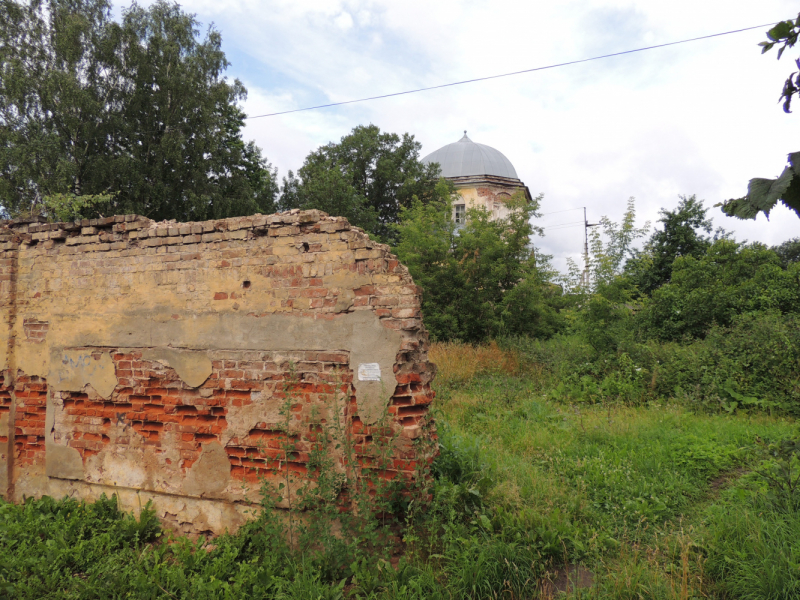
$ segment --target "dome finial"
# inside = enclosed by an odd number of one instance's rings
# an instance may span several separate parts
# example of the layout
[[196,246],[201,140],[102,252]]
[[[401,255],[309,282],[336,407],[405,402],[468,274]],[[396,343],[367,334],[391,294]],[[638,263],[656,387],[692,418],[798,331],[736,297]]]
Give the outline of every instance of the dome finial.
[[464,142],[468,142],[472,141],[468,138],[467,134],[467,130],[464,130],[464,136],[459,141]]

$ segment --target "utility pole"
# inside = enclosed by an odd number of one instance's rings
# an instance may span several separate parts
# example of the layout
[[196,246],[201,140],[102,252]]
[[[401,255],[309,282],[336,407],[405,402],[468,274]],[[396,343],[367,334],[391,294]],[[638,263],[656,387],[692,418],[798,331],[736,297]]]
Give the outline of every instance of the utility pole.
[[584,288],[588,288],[590,283],[589,264],[588,235],[588,229],[591,227],[595,227],[601,225],[598,223],[590,224],[588,221],[586,207],[583,207],[584,215],[584,230],[585,235],[584,244],[584,250],[585,268],[581,278],[581,282]]

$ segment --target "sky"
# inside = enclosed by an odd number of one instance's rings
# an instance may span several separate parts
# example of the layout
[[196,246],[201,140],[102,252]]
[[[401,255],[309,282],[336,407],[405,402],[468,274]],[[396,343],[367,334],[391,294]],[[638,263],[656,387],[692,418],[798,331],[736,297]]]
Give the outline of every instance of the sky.
[[[785,115],[778,101],[784,80],[793,70],[797,49],[776,61],[776,49],[762,56],[757,43],[765,39],[766,28],[580,64],[386,99],[246,121],[244,138],[255,140],[281,176],[301,166],[308,152],[348,134],[356,125],[373,123],[385,131],[413,134],[422,145],[421,157],[468,134],[473,141],[494,147],[507,156],[533,195],[543,194],[539,224],[547,229],[535,245],[554,257],[554,266],[563,269],[568,255],[579,260],[583,246],[583,225],[555,227],[583,219],[581,207],[587,207],[589,222],[604,216],[620,221],[629,197],[635,197],[638,225],[657,222],[659,209],[675,209],[681,195],[695,194],[706,203],[716,226],[732,231],[737,239],[775,244],[800,235],[800,219],[781,205],[768,220],[742,221],[724,216],[714,203],[744,195],[751,177],[777,177],[785,166],[787,153],[800,150],[800,115]],[[543,66],[796,18],[800,5],[786,0],[563,0],[558,2],[409,0],[185,0],[181,7],[195,14],[204,29],[213,23],[220,32],[229,62],[228,77],[241,79],[250,93],[242,108],[251,116],[402,91]]]

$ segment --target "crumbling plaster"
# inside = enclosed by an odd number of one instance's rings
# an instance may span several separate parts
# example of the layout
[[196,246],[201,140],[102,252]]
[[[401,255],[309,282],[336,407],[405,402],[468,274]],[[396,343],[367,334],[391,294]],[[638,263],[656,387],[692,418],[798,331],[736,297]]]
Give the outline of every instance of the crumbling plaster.
[[[160,516],[186,526],[187,512],[200,511],[202,526],[217,533],[240,522],[240,509],[220,509],[217,502],[242,503],[248,498],[246,461],[232,452],[255,446],[249,437],[279,429],[286,365],[303,364],[303,384],[311,390],[288,432],[301,437],[312,409],[365,429],[388,416],[399,433],[396,455],[412,465],[430,456],[408,445],[407,440],[432,435],[426,417],[433,369],[426,357],[427,338],[419,316],[420,293],[403,266],[383,247],[343,220],[310,211],[200,223],[160,224],[132,216],[65,224],[7,223],[0,233],[0,307],[5,328],[0,333],[0,368],[11,383],[11,411],[0,412],[0,436],[8,431],[7,451],[0,456],[0,494],[16,500],[25,495],[74,493],[93,498],[99,489],[149,494],[164,506]],[[347,367],[355,401],[336,396],[333,416],[325,398],[333,398],[332,373]],[[201,499],[214,499],[206,516]],[[338,468],[343,469],[343,456],[336,456]]]

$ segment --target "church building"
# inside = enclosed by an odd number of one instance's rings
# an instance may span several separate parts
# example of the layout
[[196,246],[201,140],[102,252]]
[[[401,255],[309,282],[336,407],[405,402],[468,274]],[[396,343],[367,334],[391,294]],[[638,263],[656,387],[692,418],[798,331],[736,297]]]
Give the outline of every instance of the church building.
[[441,176],[453,182],[461,200],[454,203],[454,218],[457,223],[464,224],[466,209],[474,207],[482,207],[490,211],[495,219],[504,218],[508,213],[505,203],[515,192],[522,191],[527,199],[531,200],[530,190],[519,178],[511,162],[499,151],[489,146],[473,142],[464,131],[463,137],[457,142],[449,144],[425,156],[421,161],[426,164],[437,162],[441,168]]

